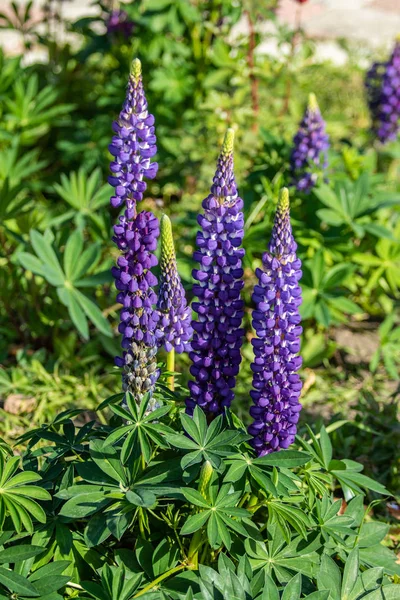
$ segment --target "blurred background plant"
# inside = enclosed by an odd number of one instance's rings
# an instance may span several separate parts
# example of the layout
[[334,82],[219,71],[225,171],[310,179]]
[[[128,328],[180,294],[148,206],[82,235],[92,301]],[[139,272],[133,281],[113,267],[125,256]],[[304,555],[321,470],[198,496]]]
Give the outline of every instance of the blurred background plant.
[[[240,192],[245,202],[245,299],[249,308],[255,268],[260,265],[279,187],[290,184],[289,163],[292,142],[311,92],[315,92],[330,136],[328,182],[321,181],[309,194],[293,193],[292,218],[304,267],[303,342],[304,417],[340,424],[331,440],[350,457],[365,456],[366,468],[400,496],[398,472],[400,439],[396,398],[399,377],[400,203],[400,141],[382,145],[372,137],[364,86],[365,72],[372,60],[387,58],[390,48],[374,52],[341,39],[338,47],[346,57],[344,66],[321,57],[316,42],[304,32],[299,21],[291,28],[277,16],[278,1],[186,0],[137,0],[119,5],[109,2],[92,2],[90,15],[75,19],[66,16],[62,1],[11,3],[0,13],[0,28],[21,36],[24,51],[14,57],[0,50],[0,353],[0,435],[12,440],[31,424],[48,420],[63,408],[78,406],[90,409],[109,393],[119,392],[119,378],[112,373],[112,356],[118,353],[117,315],[110,272],[116,254],[108,240],[117,214],[107,207],[111,190],[107,181],[112,120],[119,111],[132,55],[140,56],[149,104],[157,122],[159,175],[149,186],[145,204],[159,216],[166,210],[173,220],[180,274],[190,297],[192,257],[200,201],[206,196],[218,148],[227,126],[236,128],[236,169]],[[236,394],[236,410],[244,418],[248,408],[251,349],[247,342]],[[187,357],[179,357],[176,370],[186,374]],[[245,313],[248,343],[252,334],[249,312]],[[293,0],[293,10],[301,10]]]

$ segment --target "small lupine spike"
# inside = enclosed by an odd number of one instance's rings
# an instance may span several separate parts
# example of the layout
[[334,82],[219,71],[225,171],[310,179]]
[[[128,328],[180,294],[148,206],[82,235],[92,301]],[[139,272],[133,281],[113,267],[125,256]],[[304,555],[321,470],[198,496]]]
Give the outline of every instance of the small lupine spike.
[[111,206],[119,207],[125,204],[128,209],[134,208],[137,202],[142,200],[146,185],[144,178],[153,179],[157,172],[158,164],[150,160],[157,152],[154,122],[154,116],[148,112],[148,106],[143,87],[140,59],[134,59],[132,63],[125,100],[121,111],[118,120],[113,123],[113,130],[115,134],[109,147],[110,153],[114,156],[114,160],[109,164],[112,174],[109,178],[109,182],[115,189],[115,194],[111,199]]
[[250,393],[254,403],[249,412],[254,420],[248,431],[253,437],[252,444],[259,456],[287,447],[294,441],[301,407],[299,400],[302,384],[297,372],[301,365],[301,359],[297,354],[300,348],[301,320],[299,309],[301,302],[301,290],[299,283],[301,276],[301,262],[296,255],[297,246],[292,234],[290,222],[288,189],[283,188],[279,200],[269,250],[263,257],[263,268],[257,269],[258,285],[254,287],[253,299],[255,306],[253,313],[253,324],[256,334],[252,341],[255,358],[251,366],[253,373],[253,389]]
[[199,299],[191,305],[199,317],[192,323],[194,331],[190,356],[192,363],[190,371],[195,380],[189,382],[190,396],[186,402],[186,412],[191,415],[197,405],[211,415],[219,414],[229,407],[234,396],[235,378],[239,371],[244,330],[241,326],[244,310],[241,292],[243,285],[243,275],[242,260],[245,251],[241,246],[244,232],[243,201],[238,195],[233,170],[233,130],[228,130],[217,163],[217,167],[210,195],[201,203],[205,212],[197,217],[201,228],[196,237],[197,249],[194,254],[194,258],[199,264],[199,268],[193,271],[193,276],[198,282],[193,288],[193,292]]
[[187,305],[185,294],[177,268],[176,256],[174,246],[171,222],[167,215],[163,215],[161,219],[161,224],[160,287],[158,296],[157,307],[160,314],[159,326],[162,336],[159,340],[159,345],[164,345],[168,353],[174,349],[179,353],[190,350],[190,342],[193,332],[191,324],[191,309]]
[[327,168],[327,151],[329,147],[329,139],[326,133],[326,127],[319,108],[315,94],[310,94],[308,104],[298,131],[293,139],[293,148],[290,159],[290,164],[292,184],[296,186],[297,190],[308,193],[317,183],[319,174]]
[[396,139],[400,128],[400,39],[397,37],[394,49],[388,61],[384,62],[375,62],[367,73],[365,83],[367,95],[367,99],[372,119],[372,133],[383,144]]

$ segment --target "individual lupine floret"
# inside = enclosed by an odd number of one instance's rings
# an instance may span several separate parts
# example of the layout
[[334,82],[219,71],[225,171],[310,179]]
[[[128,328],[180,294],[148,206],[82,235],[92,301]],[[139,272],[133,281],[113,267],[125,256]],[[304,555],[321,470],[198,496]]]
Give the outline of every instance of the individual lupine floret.
[[263,267],[255,271],[259,281],[254,289],[253,298],[256,307],[253,313],[253,324],[256,334],[252,341],[255,358],[252,364],[253,378],[253,389],[250,393],[254,403],[249,412],[254,420],[248,431],[253,437],[252,444],[259,455],[264,455],[289,446],[294,441],[301,407],[299,400],[302,386],[298,371],[301,365],[301,359],[297,354],[300,348],[301,322],[299,307],[301,303],[301,290],[299,284],[301,276],[301,262],[296,255],[297,245],[294,240],[290,224],[289,197],[288,189],[284,188],[281,192],[276,213],[269,249],[263,256]]
[[201,228],[196,237],[197,249],[194,254],[194,258],[201,266],[193,271],[193,276],[198,282],[193,288],[193,292],[199,299],[191,305],[199,317],[192,323],[194,331],[190,356],[192,363],[190,371],[196,381],[189,382],[190,397],[186,401],[187,413],[192,414],[196,405],[200,406],[204,411],[215,415],[224,411],[225,407],[229,407],[234,396],[233,390],[241,361],[241,348],[244,332],[241,326],[243,315],[243,302],[240,295],[243,285],[242,259],[244,255],[244,249],[240,248],[243,238],[243,202],[237,192],[233,169],[233,150],[234,132],[230,128],[226,134],[219,159],[210,195],[201,203],[205,212],[197,217]]
[[310,94],[309,101],[298,131],[294,137],[293,142],[293,147],[290,159],[290,164],[292,180],[292,184],[296,186],[297,190],[308,193],[316,184],[319,176],[327,167],[327,151],[329,147],[329,138],[326,132],[325,122],[322,117],[316,98],[314,94]]
[[188,351],[190,347],[190,342],[193,332],[191,321],[191,308],[187,306],[185,294],[177,268],[176,258],[172,232],[171,222],[167,215],[163,215],[161,219],[161,244],[160,267],[160,286],[158,297],[157,308],[160,314],[159,328],[162,332],[163,336],[159,341],[160,345],[164,345],[168,353],[174,349],[179,353]]
[[400,128],[400,40],[397,40],[393,51],[388,61],[384,62],[375,62],[367,73],[365,84],[367,93],[367,98],[372,120],[372,131],[379,141],[383,143],[396,139]]
[[146,392],[151,390],[159,376],[155,360],[160,332],[158,328],[159,316],[154,306],[158,300],[153,288],[158,282],[151,269],[157,265],[157,258],[153,253],[157,246],[157,239],[159,235],[159,224],[157,219],[152,213],[144,211],[134,216],[130,214],[135,209],[127,209],[114,227],[114,240],[122,254],[117,261],[117,267],[113,267],[112,271],[118,292],[117,300],[122,306],[120,317],[121,321],[118,329],[122,336],[123,356],[116,358],[116,365],[123,368],[123,387],[125,391],[131,391],[138,400]]
[[120,207],[124,202],[129,209],[135,206],[136,202],[142,200],[146,185],[144,177],[151,179],[155,177],[158,167],[156,162],[151,163],[151,158],[157,153],[154,123],[154,116],[148,112],[148,106],[143,87],[140,61],[135,59],[132,64],[127,90],[126,98],[119,116],[118,120],[113,123],[113,130],[116,134],[112,139],[109,149],[114,158],[110,165],[112,174],[109,178],[109,182],[115,189],[115,195],[111,197],[111,206]]

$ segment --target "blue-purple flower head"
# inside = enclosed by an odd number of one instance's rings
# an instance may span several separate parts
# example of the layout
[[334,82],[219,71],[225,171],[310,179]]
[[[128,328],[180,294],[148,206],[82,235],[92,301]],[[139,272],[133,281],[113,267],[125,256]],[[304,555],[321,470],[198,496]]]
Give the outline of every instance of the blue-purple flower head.
[[159,328],[162,333],[162,337],[159,341],[159,345],[164,345],[168,352],[174,349],[179,353],[185,352],[190,349],[190,342],[193,332],[191,321],[192,312],[190,307],[188,307],[183,286],[178,272],[172,232],[171,222],[167,215],[162,215],[161,222],[160,289],[159,288],[157,308],[160,315]]
[[380,142],[384,143],[396,139],[400,126],[400,40],[398,40],[390,57],[387,62],[375,62],[367,73],[366,82],[367,99],[372,119],[372,132]]
[[329,138],[326,132],[326,128],[325,123],[321,115],[316,98],[314,94],[310,94],[308,105],[298,130],[293,140],[293,147],[290,160],[291,183],[295,185],[298,191],[302,191],[308,193],[316,184],[319,177],[323,176],[323,172],[327,167],[327,151],[329,147]]
[[154,116],[148,112],[148,106],[143,87],[141,68],[141,62],[136,58],[132,64],[125,101],[117,121],[113,122],[113,130],[115,134],[109,147],[109,151],[115,157],[109,166],[112,174],[108,181],[115,189],[115,194],[111,199],[111,205],[118,208],[124,204],[129,208],[134,207],[137,202],[142,200],[144,192],[147,186],[144,178],[153,179],[157,172],[158,164],[150,160],[157,152],[154,122]]
[[197,316],[197,320],[192,323],[194,331],[190,356],[193,364],[190,369],[194,381],[189,382],[190,397],[186,401],[187,413],[192,414],[196,404],[206,412],[215,415],[220,413],[231,404],[234,394],[235,383],[241,360],[241,348],[244,332],[241,326],[243,315],[243,302],[240,295],[243,284],[243,274],[242,261],[244,251],[241,247],[244,232],[243,201],[238,195],[233,170],[233,152],[234,132],[230,128],[226,134],[210,193],[202,204],[204,211],[197,219],[201,228],[196,237],[197,249],[194,254],[194,258],[199,264],[199,268],[193,270],[193,277],[198,283],[193,286],[193,293],[199,300],[191,305]]
[[301,359],[297,354],[300,348],[301,322],[299,307],[301,303],[301,290],[299,283],[301,276],[301,262],[296,255],[297,246],[293,237],[290,223],[289,200],[289,192],[285,187],[281,192],[268,251],[264,254],[262,268],[257,269],[258,285],[254,287],[253,299],[255,306],[253,313],[253,325],[256,335],[252,341],[255,357],[251,367],[253,372],[253,388],[250,394],[254,403],[249,412],[254,420],[248,430],[253,437],[252,444],[259,456],[287,447],[294,442],[301,406],[299,401],[302,384],[297,372],[301,365]]

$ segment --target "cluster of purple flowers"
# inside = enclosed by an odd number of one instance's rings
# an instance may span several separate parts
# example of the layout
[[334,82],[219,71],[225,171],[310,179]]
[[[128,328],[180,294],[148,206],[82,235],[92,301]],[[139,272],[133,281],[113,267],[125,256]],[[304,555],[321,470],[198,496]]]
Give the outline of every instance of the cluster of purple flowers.
[[114,158],[110,166],[112,174],[108,180],[115,189],[115,194],[111,199],[111,206],[116,207],[125,206],[124,212],[119,218],[119,223],[114,226],[114,241],[121,252],[116,265],[112,270],[118,292],[117,300],[122,306],[120,317],[119,331],[122,335],[123,355],[115,359],[116,364],[123,369],[123,388],[133,393],[139,400],[145,392],[151,391],[159,375],[155,360],[158,338],[162,336],[157,327],[159,316],[153,307],[158,299],[153,289],[158,282],[152,270],[157,264],[157,259],[154,254],[159,234],[159,224],[157,218],[149,212],[137,212],[137,202],[142,200],[146,185],[143,177],[152,178],[156,175],[158,164],[149,162],[156,152],[156,139],[154,131],[154,117],[149,113],[143,87],[140,62],[136,59],[132,64],[125,101],[118,119],[113,125],[114,136],[109,149]]
[[301,290],[299,284],[301,276],[301,262],[296,255],[297,246],[292,235],[289,210],[289,193],[285,187],[281,193],[268,252],[263,255],[263,268],[257,269],[258,285],[254,287],[253,300],[256,307],[253,313],[253,326],[257,335],[252,341],[255,358],[252,364],[253,378],[253,389],[250,393],[254,403],[250,410],[254,422],[249,428],[249,433],[254,436],[252,443],[258,454],[263,455],[289,446],[294,440],[301,407],[299,400],[302,385],[297,372],[301,365],[301,359],[297,354],[300,348],[301,320],[299,312],[301,301]]
[[397,41],[391,56],[387,62],[375,62],[367,73],[365,84],[367,93],[367,99],[372,119],[372,131],[379,141],[383,143],[396,139],[398,133],[400,128],[400,41]]
[[170,221],[165,215],[162,221],[161,249],[161,273],[159,295],[153,291],[158,282],[152,270],[158,263],[155,253],[160,230],[158,219],[149,211],[137,212],[137,203],[141,201],[146,187],[145,178],[155,178],[158,165],[150,161],[156,152],[156,140],[153,115],[149,114],[143,87],[140,62],[136,59],[132,65],[126,97],[119,118],[113,125],[114,134],[109,149],[114,158],[110,166],[112,174],[108,180],[115,189],[115,194],[111,199],[111,205],[115,208],[124,205],[125,209],[114,229],[113,239],[121,253],[112,272],[118,292],[117,300],[122,306],[118,330],[122,335],[123,355],[115,359],[116,364],[123,369],[123,390],[132,392],[139,401],[146,391],[152,391],[159,374],[156,364],[157,349],[164,344],[167,351],[183,352],[189,350],[192,333],[191,320],[191,310],[187,305],[183,288],[178,274]]
[[230,405],[234,396],[235,378],[238,373],[241,360],[241,348],[244,331],[241,327],[244,306],[240,296],[243,285],[243,275],[242,260],[245,251],[240,248],[244,234],[243,201],[238,195],[233,170],[233,130],[228,130],[218,161],[210,195],[203,202],[204,214],[198,216],[198,221],[201,228],[196,237],[197,249],[193,257],[199,264],[199,269],[193,270],[193,277],[199,282],[192,288],[199,301],[191,304],[198,317],[193,323],[194,334],[190,356],[193,364],[189,370],[196,380],[189,383],[190,395],[186,402],[187,412],[191,415],[196,405],[213,414],[218,414]]
[[[154,125],[154,118],[149,114],[143,88],[139,61],[134,61],[130,77],[126,99],[119,118],[113,127],[115,134],[109,149],[113,156],[110,181],[116,191],[110,202],[113,207],[125,207],[114,229],[114,241],[121,253],[112,271],[118,292],[117,300],[121,305],[119,331],[122,335],[123,356],[116,358],[116,364],[123,369],[123,389],[132,392],[139,403],[145,392],[152,391],[159,374],[156,362],[156,351],[163,345],[167,351],[188,352],[192,362],[190,370],[194,380],[189,382],[190,396],[186,401],[186,412],[191,415],[196,405],[212,416],[222,413],[231,404],[241,361],[244,307],[241,291],[244,284],[242,261],[245,252],[241,246],[244,234],[243,201],[238,195],[233,168],[233,130],[227,130],[210,193],[202,204],[204,211],[197,219],[201,228],[197,235],[194,258],[200,265],[192,273],[197,282],[192,289],[198,300],[191,305],[198,318],[191,322],[191,309],[187,304],[183,287],[178,273],[170,220],[164,215],[161,222],[161,275],[158,295],[153,291],[158,282],[152,270],[157,264],[155,252],[160,231],[158,220],[150,211],[137,212],[137,206],[146,188],[145,178],[155,177],[158,164],[150,162],[156,151]],[[284,189],[280,197],[268,252],[263,257],[263,268],[257,270],[258,281],[253,296],[256,307],[253,313],[253,324],[255,329],[252,398],[254,402],[251,412],[254,421],[249,430],[255,450],[261,455],[287,447],[293,442],[299,416],[301,383],[297,372],[301,364],[299,352],[301,330],[299,313],[301,264],[298,258],[290,224],[288,191]],[[310,106],[307,124],[315,121],[316,109]]]
[[159,327],[162,332],[161,342],[169,353],[174,349],[179,353],[186,352],[190,350],[190,343],[193,333],[191,322],[192,310],[187,305],[185,294],[178,272],[170,219],[164,214],[161,219],[161,251],[160,262],[161,272],[157,306],[158,312],[160,316]]
[[292,180],[292,184],[296,186],[297,190],[308,193],[316,184],[320,175],[327,167],[327,151],[329,147],[329,139],[326,133],[326,128],[325,123],[322,117],[314,94],[310,94],[309,102],[298,130],[293,140],[293,148],[290,159],[290,165]]
[[132,64],[125,100],[121,111],[118,120],[113,123],[113,130],[115,134],[109,147],[110,153],[114,156],[114,160],[109,164],[112,174],[109,178],[109,182],[115,189],[115,194],[110,200],[113,207],[120,207],[125,203],[128,209],[135,208],[137,202],[143,200],[143,193],[147,186],[143,178],[152,179],[156,176],[158,164],[150,160],[157,152],[154,122],[154,116],[148,112],[148,106],[143,87],[140,61],[136,58]]

